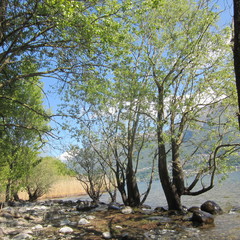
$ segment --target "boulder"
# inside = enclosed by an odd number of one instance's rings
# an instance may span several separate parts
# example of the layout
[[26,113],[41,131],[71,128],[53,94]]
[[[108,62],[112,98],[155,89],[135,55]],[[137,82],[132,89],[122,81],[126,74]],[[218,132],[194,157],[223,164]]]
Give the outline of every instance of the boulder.
[[203,225],[208,224],[213,224],[214,222],[214,218],[212,214],[206,212],[199,210],[201,211],[194,211],[191,219],[195,224]]
[[221,208],[218,204],[213,201],[209,201],[211,200],[207,201],[201,205],[201,210],[209,213],[214,215],[218,214],[222,214],[223,212]]

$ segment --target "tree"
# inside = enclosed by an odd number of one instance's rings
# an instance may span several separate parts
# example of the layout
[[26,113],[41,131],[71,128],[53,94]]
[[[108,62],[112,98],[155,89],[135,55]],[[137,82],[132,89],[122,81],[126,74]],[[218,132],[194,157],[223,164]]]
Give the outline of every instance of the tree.
[[32,166],[24,180],[24,188],[27,192],[29,197],[29,201],[35,201],[40,197],[47,193],[56,180],[59,175],[59,170],[57,166],[61,165],[56,162],[60,160],[57,160],[51,157],[46,157],[41,159],[40,160],[35,166]]
[[80,148],[76,146],[72,146],[68,152],[70,156],[69,155],[68,161],[70,168],[74,170],[75,171],[77,176],[76,177],[81,183],[86,192],[89,196],[94,202],[99,202],[99,199],[105,189],[104,186],[105,180],[104,182],[105,176],[104,171],[103,171],[101,166],[99,163],[99,158],[93,149],[85,144],[83,148]]
[[[219,33],[214,24],[217,20],[218,13],[209,7],[206,1],[183,1],[176,6],[175,1],[156,3],[146,6],[142,5],[138,6],[132,17],[134,23],[132,29],[133,39],[128,57],[132,59],[130,67],[138,68],[139,76],[148,78],[149,89],[152,93],[152,101],[155,107],[155,124],[157,132],[158,154],[158,167],[160,180],[170,209],[181,210],[181,195],[197,195],[209,190],[213,187],[214,177],[218,162],[230,152],[235,151],[231,148],[218,155],[213,154],[216,148],[225,142],[234,142],[234,130],[228,116],[232,113],[226,111],[227,107],[235,108],[228,99],[234,97],[230,47],[227,43],[228,28]],[[193,181],[189,186],[185,186],[184,169],[186,163],[182,157],[184,145],[187,140],[198,144],[189,154],[190,159],[197,155],[199,157],[205,155],[202,160],[203,167],[199,164],[199,169]],[[202,147],[204,142],[202,138],[186,138],[187,130],[200,129],[204,126],[199,123],[205,123],[204,129],[204,140],[209,139],[207,146]],[[208,172],[211,176],[208,186],[203,185],[200,190],[194,190],[200,180]],[[225,119],[221,118],[225,112]],[[228,132],[232,132],[233,139]],[[142,59],[136,62],[137,57]],[[214,113],[213,108],[218,113]]]
[[[45,110],[42,104],[42,99],[41,84],[38,78],[34,77],[27,82],[23,80],[16,82],[9,87],[1,89],[0,94],[5,97],[2,98],[1,111],[4,117],[4,126],[2,126],[0,130],[1,138],[0,142],[1,156],[1,169],[0,173],[2,176],[2,183],[6,183],[6,202],[15,197],[19,189],[23,187],[23,180],[27,175],[30,168],[38,162],[38,156],[40,148],[44,142],[42,138],[43,133],[49,132],[48,120],[44,114],[38,114],[45,111]],[[36,111],[26,111],[25,106],[19,105],[17,99],[21,99],[27,106],[31,106]],[[10,127],[6,127],[5,123],[12,126]],[[30,132],[27,126],[31,126],[31,130]],[[26,126],[23,128],[17,126]],[[38,132],[40,128],[42,132]],[[22,66],[24,69],[26,66]],[[12,101],[8,100],[12,98]]]
[[238,112],[238,116],[239,128],[240,126],[240,1],[238,0],[233,0],[234,14],[234,45],[233,49],[234,61],[234,66],[236,82],[236,87],[238,95],[238,105],[239,107]]
[[[100,65],[103,59],[102,54],[105,45],[116,37],[109,33],[116,31],[118,25],[117,21],[112,21],[111,16],[119,11],[120,6],[117,2],[107,1],[93,1],[49,0],[45,1],[41,0],[5,0],[0,2],[0,75],[0,89],[10,88],[16,83],[20,81],[26,82],[30,81],[32,77],[43,77],[56,78],[64,84],[68,82],[72,75],[76,74],[80,76],[84,75],[94,67]],[[4,95],[0,94],[0,102],[5,101],[14,102],[28,111],[37,112],[31,105],[27,105],[22,99],[12,99],[5,91]],[[15,127],[32,130],[31,124],[25,125],[22,121],[22,125],[17,125],[11,122],[5,122],[5,116],[1,113],[1,119],[0,126],[8,128]],[[26,71],[21,71],[21,66],[27,66],[33,63],[35,63],[35,68],[30,68]],[[54,117],[51,114],[43,111],[38,113],[48,118]]]
[[[112,172],[115,177],[115,181],[112,181],[112,185],[117,187],[121,195],[124,205],[137,206],[143,204],[150,190],[152,178],[151,175],[149,187],[142,198],[138,188],[137,179],[137,175],[142,158],[142,154],[148,141],[152,141],[152,135],[150,131],[149,120],[147,116],[140,114],[146,106],[142,95],[141,99],[137,90],[137,82],[134,86],[131,81],[119,74],[111,85],[97,86],[96,82],[87,82],[81,85],[77,85],[66,93],[71,95],[72,101],[66,106],[64,106],[64,110],[68,109],[69,113],[76,115],[81,112],[82,117],[75,119],[76,123],[71,122],[66,125],[66,129],[70,130],[72,136],[81,142],[87,140],[91,147],[96,153],[99,159],[99,165],[100,163],[111,180]],[[124,69],[127,77],[129,73],[123,64],[119,69]],[[148,157],[154,159],[154,154]],[[85,92],[86,88],[92,91]],[[99,98],[94,98],[97,94]]]

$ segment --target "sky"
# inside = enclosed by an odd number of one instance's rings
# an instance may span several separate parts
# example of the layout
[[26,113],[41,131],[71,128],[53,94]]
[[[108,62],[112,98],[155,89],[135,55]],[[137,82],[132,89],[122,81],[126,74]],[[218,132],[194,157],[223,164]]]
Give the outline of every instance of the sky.
[[[43,150],[43,156],[52,156],[57,157],[61,160],[65,160],[67,155],[66,150],[69,144],[74,143],[74,141],[66,131],[61,130],[58,132],[54,130],[54,134],[58,136],[60,139],[49,138],[47,143]],[[56,86],[57,83],[56,80],[49,78],[43,78],[42,81],[44,84],[44,91],[45,93],[44,104],[47,109],[51,109],[52,113],[55,114],[57,110],[59,104],[61,104],[61,96],[57,92],[52,89],[52,86]],[[223,11],[220,17],[219,25],[222,27],[227,26],[232,22],[233,14],[233,5],[232,0],[216,0],[217,3]],[[54,128],[59,127],[59,124],[56,124],[55,120],[60,123],[64,122],[65,120],[58,117],[53,121],[49,122],[53,129]]]

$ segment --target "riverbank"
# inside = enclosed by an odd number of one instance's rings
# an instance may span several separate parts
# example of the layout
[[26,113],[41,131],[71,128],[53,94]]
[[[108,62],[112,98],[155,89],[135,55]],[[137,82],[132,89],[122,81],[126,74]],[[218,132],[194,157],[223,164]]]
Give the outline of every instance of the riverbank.
[[90,202],[76,201],[51,200],[47,201],[41,201],[33,203],[25,202],[12,204],[15,206],[6,206],[0,210],[0,239],[7,240],[13,239],[14,240],[30,239],[39,240],[54,240],[65,239],[98,240],[102,239],[125,240],[172,239],[179,240],[183,239],[200,240],[210,239],[221,240],[235,240],[240,239],[240,225],[232,226],[231,231],[219,233],[218,231],[213,231],[223,218],[228,219],[236,216],[240,219],[239,209],[232,209],[231,212],[218,215],[214,217],[215,224],[205,224],[196,226],[191,220],[193,213],[189,211],[183,214],[167,211],[162,208],[155,209],[146,208],[130,209],[117,205],[111,206],[107,204],[92,205]]

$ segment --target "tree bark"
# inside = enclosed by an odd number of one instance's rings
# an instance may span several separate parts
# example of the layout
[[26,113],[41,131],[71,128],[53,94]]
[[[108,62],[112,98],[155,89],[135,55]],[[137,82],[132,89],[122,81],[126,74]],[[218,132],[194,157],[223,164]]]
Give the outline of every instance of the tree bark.
[[128,205],[134,207],[139,206],[140,204],[140,195],[139,191],[135,174],[133,170],[132,162],[131,160],[127,160],[129,161],[128,164],[126,174],[127,187],[128,193]]
[[163,114],[164,105],[163,98],[163,87],[158,86],[158,104],[157,125],[157,130],[158,152],[158,168],[159,176],[166,198],[168,205],[169,210],[176,210],[181,211],[182,209],[181,200],[177,192],[177,188],[175,186],[170,180],[170,179],[167,166],[167,155],[164,142],[163,135],[163,126],[162,128]]
[[234,12],[234,46],[233,50],[234,58],[234,66],[236,82],[236,85],[238,97],[238,117],[239,129],[240,127],[240,0],[233,0]]

